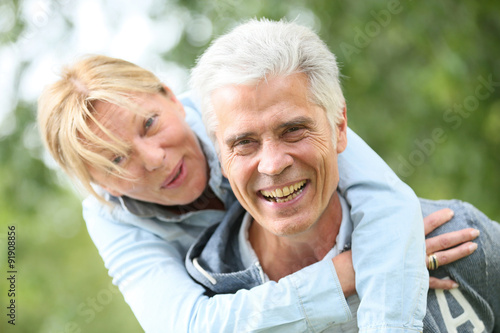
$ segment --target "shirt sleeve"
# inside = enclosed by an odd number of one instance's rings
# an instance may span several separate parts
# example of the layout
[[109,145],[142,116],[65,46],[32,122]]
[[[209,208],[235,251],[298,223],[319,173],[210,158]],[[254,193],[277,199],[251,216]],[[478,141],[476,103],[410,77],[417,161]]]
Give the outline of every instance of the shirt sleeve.
[[353,263],[356,274],[356,289],[361,301],[357,315],[360,332],[372,331],[383,332],[401,332],[422,330],[422,322],[425,314],[428,283],[428,274],[425,264],[425,246],[423,222],[419,201],[413,191],[401,181],[379,156],[360,138],[348,128],[348,142],[347,149],[339,155],[339,189],[350,205],[354,229],[352,237],[352,251]]
[[205,289],[193,281],[187,273],[184,264],[184,259],[175,246],[176,235],[171,235],[171,241],[162,238],[147,230],[124,222],[117,221],[115,216],[107,211],[107,207],[96,208],[96,206],[84,204],[84,215],[89,233],[113,279],[113,283],[117,285],[145,332],[246,332],[250,331],[269,332],[320,332],[333,323],[340,323],[350,320],[352,316],[345,299],[331,260],[322,261],[284,278],[277,282],[269,282],[249,290],[240,290],[236,294],[208,297],[204,295]]

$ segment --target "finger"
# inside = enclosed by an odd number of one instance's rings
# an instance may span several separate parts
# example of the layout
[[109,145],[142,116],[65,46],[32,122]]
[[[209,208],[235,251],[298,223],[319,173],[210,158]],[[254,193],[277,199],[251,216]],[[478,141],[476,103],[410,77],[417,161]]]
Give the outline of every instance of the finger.
[[[448,250],[436,252],[434,254],[436,257],[439,266],[443,266],[465,257],[473,253],[477,248],[477,244],[472,242],[467,242],[456,247]],[[426,262],[428,268],[429,266],[429,258],[427,255]]]
[[429,288],[432,289],[444,289],[448,290],[457,288],[458,284],[454,281],[449,279],[439,279],[434,277],[430,277],[429,280]]
[[425,235],[427,235],[438,227],[447,222],[454,216],[454,212],[450,209],[449,208],[445,208],[430,214],[424,218],[424,225]]
[[438,251],[445,250],[460,244],[471,241],[479,236],[479,230],[471,228],[466,228],[468,229],[464,229],[440,235],[426,239],[426,250],[427,254],[431,254]]

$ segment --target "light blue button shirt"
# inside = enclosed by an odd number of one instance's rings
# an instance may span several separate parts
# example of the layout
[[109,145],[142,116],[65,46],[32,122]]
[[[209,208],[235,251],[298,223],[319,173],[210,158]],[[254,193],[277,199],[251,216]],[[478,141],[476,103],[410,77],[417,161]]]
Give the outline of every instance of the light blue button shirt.
[[[111,208],[91,196],[83,201],[83,212],[89,233],[105,263],[110,275],[146,332],[321,332],[333,322],[342,323],[352,318],[331,260],[319,262],[282,279],[278,283],[269,282],[250,290],[242,290],[233,295],[218,295],[211,298],[204,295],[204,289],[191,280],[184,267],[184,258],[187,250],[204,228],[222,220],[223,211],[210,210],[174,215],[158,206],[124,198],[115,198],[107,195]],[[339,156],[340,190],[351,208],[351,216],[355,228],[353,234],[353,262],[356,270],[357,290],[362,301],[358,313],[358,324],[361,331],[374,329],[378,332],[414,332],[422,327],[428,283],[425,259],[423,224],[418,200],[413,192],[397,178],[387,165],[355,134],[348,130],[348,148]],[[221,175],[216,156],[203,127],[197,105],[190,98],[180,98],[186,109],[186,118],[201,142],[211,170],[209,186],[228,207],[234,199],[227,182]]]

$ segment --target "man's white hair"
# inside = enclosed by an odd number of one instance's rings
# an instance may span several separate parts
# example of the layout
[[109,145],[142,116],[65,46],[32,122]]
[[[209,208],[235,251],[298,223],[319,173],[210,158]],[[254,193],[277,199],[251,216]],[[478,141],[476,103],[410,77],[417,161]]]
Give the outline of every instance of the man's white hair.
[[261,81],[275,77],[284,77],[297,73],[305,73],[308,78],[310,100],[324,109],[333,130],[340,120],[345,103],[339,80],[339,71],[335,55],[331,53],[325,43],[310,29],[292,22],[278,21],[262,20],[251,20],[238,26],[230,32],[216,39],[199,59],[191,74],[191,85],[200,98],[204,122],[208,133],[219,153],[219,149],[215,135],[218,123],[211,100],[212,94],[216,89],[232,85],[255,85]]

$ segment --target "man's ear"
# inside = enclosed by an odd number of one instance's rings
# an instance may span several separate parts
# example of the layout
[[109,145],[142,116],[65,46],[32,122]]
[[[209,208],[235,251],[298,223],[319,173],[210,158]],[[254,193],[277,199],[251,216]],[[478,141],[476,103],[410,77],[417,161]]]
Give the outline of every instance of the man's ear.
[[337,153],[341,153],[342,152],[346,149],[347,145],[347,121],[346,106],[344,103],[343,113],[342,111],[342,116],[338,125],[337,126]]

